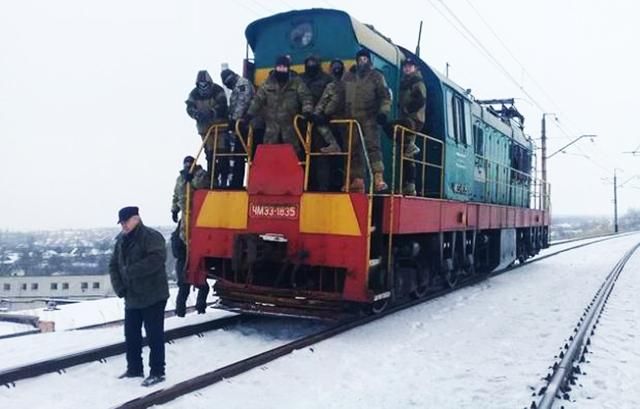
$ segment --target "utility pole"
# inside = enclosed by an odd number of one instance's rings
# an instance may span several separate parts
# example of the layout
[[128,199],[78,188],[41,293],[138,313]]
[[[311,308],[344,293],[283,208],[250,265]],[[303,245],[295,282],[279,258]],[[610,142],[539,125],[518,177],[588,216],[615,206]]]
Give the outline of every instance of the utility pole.
[[616,168],[614,168],[614,177],[613,181],[614,191],[614,233],[618,233],[619,228],[618,227],[618,221],[617,200],[617,181]]
[[541,191],[542,199],[542,210],[547,210],[548,205],[547,202],[547,148],[546,125],[546,115],[556,115],[553,113],[542,113],[541,134],[541,165],[542,187]]
[[547,149],[546,126],[546,115],[544,112],[542,116],[541,131],[541,164],[542,186],[541,192],[542,196],[542,211],[546,210],[546,199],[547,167],[546,161]]

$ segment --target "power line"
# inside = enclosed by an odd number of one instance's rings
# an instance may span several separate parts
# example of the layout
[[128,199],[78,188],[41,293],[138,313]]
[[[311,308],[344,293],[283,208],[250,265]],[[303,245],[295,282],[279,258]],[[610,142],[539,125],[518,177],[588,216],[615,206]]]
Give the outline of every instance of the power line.
[[511,81],[536,105],[541,112],[545,112],[545,110],[537,99],[532,96],[524,87],[504,66],[484,45],[475,35],[449,7],[445,4],[443,0],[438,0],[444,8],[458,23],[469,35],[475,42],[475,46],[481,49],[485,54],[504,74]]
[[274,10],[267,7],[263,4],[255,0],[248,0],[256,6],[262,9],[264,11],[257,14],[261,16],[265,14],[263,13],[266,12],[268,14],[273,14],[274,12]]
[[486,27],[518,65],[520,66],[524,74],[530,78],[532,82],[544,95],[551,104],[556,108],[555,111],[559,111],[559,106],[553,99],[546,91],[542,85],[529,73],[525,66],[515,55],[509,48],[492,27],[484,18],[476,7],[472,3],[470,0],[465,0],[466,2],[472,9]]
[[[515,78],[504,66],[478,38],[462,21],[451,8],[446,5],[443,0],[438,0],[450,16],[460,25],[467,35],[462,36],[475,47],[481,50],[487,58],[501,70],[505,76],[517,86],[541,112],[546,112],[545,111],[540,102],[527,91],[522,84],[518,82]],[[429,0],[433,7],[460,33],[460,29],[435,6],[434,0]],[[589,157],[588,160],[597,167],[608,172],[610,170],[593,159]],[[558,127],[568,139],[573,139],[562,125],[558,123]],[[473,41],[472,42],[469,38],[470,36]],[[515,60],[521,65],[519,61]],[[581,149],[578,149],[583,153]]]

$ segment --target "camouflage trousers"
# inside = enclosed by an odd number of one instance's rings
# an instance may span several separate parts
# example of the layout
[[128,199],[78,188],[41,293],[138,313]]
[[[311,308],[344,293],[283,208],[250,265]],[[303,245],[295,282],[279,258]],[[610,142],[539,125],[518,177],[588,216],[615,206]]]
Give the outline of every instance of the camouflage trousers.
[[[380,173],[384,172],[384,168],[380,137],[377,124],[374,118],[360,118],[356,117],[361,126],[367,155],[368,155],[371,167],[373,173]],[[352,147],[351,174],[351,178],[364,178],[366,170],[366,160],[358,133],[354,132],[353,136]]]
[[302,159],[304,156],[304,152],[300,143],[300,141],[294,130],[292,126],[286,127],[281,127],[280,132],[276,132],[272,131],[267,123],[267,129],[264,136],[263,143],[266,144],[285,144],[287,143],[292,145],[299,159]]
[[314,128],[317,133],[322,139],[324,141],[326,145],[335,144],[337,143],[336,139],[331,129],[328,125],[320,125]]

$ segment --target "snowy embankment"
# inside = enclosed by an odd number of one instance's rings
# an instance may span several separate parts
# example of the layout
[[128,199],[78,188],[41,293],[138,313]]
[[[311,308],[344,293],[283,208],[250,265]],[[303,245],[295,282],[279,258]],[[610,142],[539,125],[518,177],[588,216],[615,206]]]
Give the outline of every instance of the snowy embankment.
[[577,384],[570,393],[570,402],[562,401],[564,408],[583,408],[592,409],[615,408],[640,408],[640,253],[636,252],[629,261],[619,277],[600,318],[586,356],[587,362],[579,365],[584,374],[578,376]]

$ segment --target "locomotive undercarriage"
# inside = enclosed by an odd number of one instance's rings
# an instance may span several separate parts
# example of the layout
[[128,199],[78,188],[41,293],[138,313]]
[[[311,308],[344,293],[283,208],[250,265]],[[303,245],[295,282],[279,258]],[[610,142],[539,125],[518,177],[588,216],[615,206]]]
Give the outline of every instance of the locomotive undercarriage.
[[393,294],[389,300],[377,301],[373,304],[373,312],[380,312],[387,306],[408,298],[419,298],[436,289],[444,287],[454,288],[462,281],[472,276],[485,275],[496,269],[512,265],[517,259],[521,264],[527,259],[536,255],[543,248],[547,247],[547,229],[542,227],[516,229],[513,256],[505,259],[501,245],[505,242],[501,235],[505,230],[463,231],[445,232],[421,235],[397,235],[393,237],[394,243],[392,254],[394,258],[391,274],[382,262],[379,269],[370,272],[369,286],[377,292],[388,290]]
[[[505,230],[462,231],[393,236],[392,269],[384,256],[370,266],[368,286],[373,294],[389,294],[375,299],[369,304],[345,302],[342,295],[346,273],[345,269],[304,265],[305,255],[300,253],[292,259],[286,259],[282,243],[264,241],[252,234],[237,236],[233,259],[206,258],[206,268],[217,281],[214,288],[220,298],[219,307],[233,311],[252,312],[268,315],[282,315],[335,320],[348,317],[358,313],[379,313],[388,306],[410,298],[420,298],[432,291],[444,287],[455,288],[461,281],[474,276],[487,274],[497,268],[524,261],[546,247],[547,232],[545,227],[513,229],[513,252],[504,249]],[[388,236],[383,236],[379,245],[388,246]],[[380,248],[378,254],[385,253]]]

